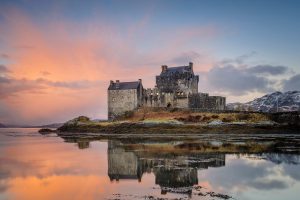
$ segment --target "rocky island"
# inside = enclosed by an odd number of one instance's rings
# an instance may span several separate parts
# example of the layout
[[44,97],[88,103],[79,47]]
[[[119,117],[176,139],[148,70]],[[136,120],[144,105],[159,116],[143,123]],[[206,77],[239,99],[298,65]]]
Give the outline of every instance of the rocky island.
[[[86,146],[89,140],[106,139],[144,140],[149,142],[155,140],[189,140],[185,144],[194,147],[194,143],[189,141],[198,141],[195,148],[201,150],[204,145],[206,150],[232,152],[239,152],[243,149],[253,153],[275,151],[287,151],[299,151],[299,143],[292,138],[299,134],[300,120],[299,103],[300,93],[296,91],[284,93],[279,92],[263,96],[245,104],[226,104],[226,97],[218,96],[211,96],[207,93],[202,93],[198,91],[199,76],[194,74],[192,61],[186,66],[169,67],[162,64],[160,74],[155,77],[156,83],[155,88],[145,89],[142,83],[142,79],[130,82],[110,81],[107,91],[108,101],[108,120],[92,120],[84,115],[68,121],[58,128],[55,132],[67,141],[79,141],[80,147]],[[202,144],[203,141],[211,142],[218,141],[221,145]],[[53,133],[53,130],[42,129],[41,134]]]
[[285,133],[298,131],[299,125],[299,112],[280,113],[268,114],[264,113],[246,112],[198,113],[199,112],[183,111],[156,110],[150,109],[139,109],[138,111],[127,114],[117,120],[111,121],[94,121],[85,116],[81,116],[64,123],[61,127],[57,129],[59,135],[86,135],[95,136],[99,135],[130,134],[155,134],[162,135],[171,134],[175,135],[186,134],[194,134],[217,133],[221,134],[230,133],[274,133],[283,132]]

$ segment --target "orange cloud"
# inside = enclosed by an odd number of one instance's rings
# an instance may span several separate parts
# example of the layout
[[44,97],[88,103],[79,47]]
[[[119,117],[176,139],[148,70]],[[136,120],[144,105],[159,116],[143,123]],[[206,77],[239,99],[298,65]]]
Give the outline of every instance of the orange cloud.
[[[142,77],[145,87],[154,87],[154,76],[159,73],[161,64],[183,64],[171,62],[172,58],[178,56],[184,49],[177,51],[188,41],[194,38],[203,37],[207,38],[212,37],[216,34],[213,27],[207,27],[196,29],[188,29],[179,32],[175,36],[163,35],[157,40],[164,40],[163,46],[157,44],[154,49],[141,53],[138,42],[134,39],[139,36],[146,37],[140,30],[147,26],[149,15],[121,32],[118,26],[105,24],[100,21],[89,21],[83,24],[67,20],[63,18],[58,21],[49,19],[44,23],[31,17],[23,11],[15,8],[9,8],[3,13],[5,24],[0,36],[7,42],[6,52],[11,60],[8,65],[10,72],[3,77],[11,81],[0,86],[2,91],[0,102],[0,111],[7,114],[0,115],[0,120],[11,123],[26,123],[37,124],[61,121],[83,114],[98,118],[106,118],[106,90],[110,79],[131,80],[136,80]],[[202,57],[197,70],[208,70],[212,60]]]

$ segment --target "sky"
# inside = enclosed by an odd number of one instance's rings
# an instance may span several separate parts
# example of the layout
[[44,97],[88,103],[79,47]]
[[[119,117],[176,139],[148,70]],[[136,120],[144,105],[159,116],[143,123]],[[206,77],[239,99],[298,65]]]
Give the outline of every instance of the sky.
[[207,92],[211,95],[222,95],[227,97],[227,102],[246,102],[270,92],[281,91],[300,90],[300,11],[300,1],[294,0],[188,0],[154,0],[150,1],[126,0],[96,1],[72,0],[49,1],[45,0],[0,0],[0,123],[38,125],[65,121],[80,115],[85,115],[95,119],[107,119],[107,90],[110,80],[131,81],[142,79],[144,88],[152,88],[155,84],[155,75],[160,75],[161,65],[176,66],[187,65],[190,61],[194,63],[194,72],[199,75],[199,92]]

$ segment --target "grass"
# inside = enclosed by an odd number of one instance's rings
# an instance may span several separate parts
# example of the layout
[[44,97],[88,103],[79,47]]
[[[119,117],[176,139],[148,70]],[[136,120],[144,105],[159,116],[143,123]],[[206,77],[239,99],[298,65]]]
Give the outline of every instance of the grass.
[[216,113],[202,112],[180,111],[175,111],[171,112],[168,110],[161,108],[162,109],[141,108],[135,112],[129,117],[125,119],[133,122],[150,120],[154,120],[163,122],[175,120],[181,121],[187,123],[208,123],[215,120],[220,120],[224,122],[252,122],[252,123],[264,121],[268,121],[270,119],[266,115],[258,113]]
[[[232,131],[238,132],[241,130],[245,130],[238,127],[228,126],[224,126],[217,128],[213,128],[205,125],[215,120],[219,120],[225,122],[245,122],[248,124],[264,121],[268,121],[266,115],[255,113],[223,113],[195,112],[174,110],[171,112],[162,108],[163,109],[156,109],[142,108],[124,118],[124,115],[121,119],[123,120],[99,122],[92,121],[87,117],[81,116],[69,121],[57,130],[64,132],[70,132],[113,133],[124,134],[128,133],[145,134],[150,134],[154,133],[159,134],[179,133],[186,134],[204,133],[208,132],[217,133],[228,133]],[[253,130],[253,127],[247,127],[247,131]]]

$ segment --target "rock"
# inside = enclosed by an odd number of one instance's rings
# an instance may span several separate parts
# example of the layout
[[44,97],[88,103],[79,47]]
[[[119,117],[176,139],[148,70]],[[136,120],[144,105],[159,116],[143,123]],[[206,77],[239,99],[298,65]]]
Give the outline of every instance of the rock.
[[220,120],[214,120],[209,123],[207,124],[212,125],[222,125],[225,123]]
[[54,133],[52,132],[56,132],[56,130],[51,129],[47,128],[43,128],[38,131],[39,133],[44,135]]
[[78,117],[73,119],[66,122],[64,125],[77,125],[79,123],[85,123],[90,122],[90,119],[88,117],[84,116],[80,116]]

